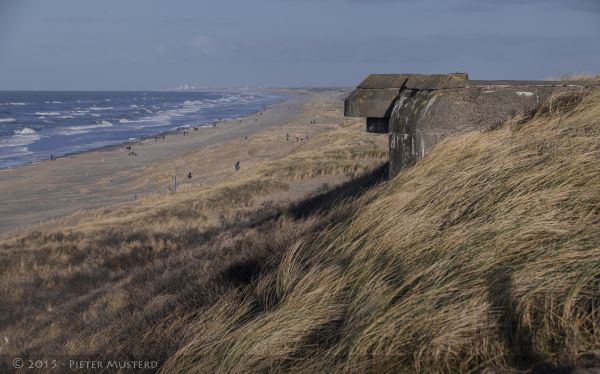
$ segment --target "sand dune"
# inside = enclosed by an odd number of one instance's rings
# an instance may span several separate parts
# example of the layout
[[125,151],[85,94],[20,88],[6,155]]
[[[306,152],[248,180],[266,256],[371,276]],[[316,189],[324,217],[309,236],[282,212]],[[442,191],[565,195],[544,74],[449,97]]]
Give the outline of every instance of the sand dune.
[[[234,164],[238,159],[244,167],[261,160],[273,160],[295,149],[295,137],[327,131],[327,127],[311,126],[310,121],[326,118],[315,110],[320,102],[339,99],[341,91],[284,90],[290,97],[286,102],[272,106],[261,114],[252,115],[239,120],[224,122],[215,127],[200,127],[197,131],[191,130],[186,137],[181,133],[166,136],[165,141],[152,139],[131,144],[136,156],[129,156],[125,145],[117,146],[57,159],[53,162],[46,161],[23,167],[0,171],[0,195],[2,199],[0,206],[0,232],[13,231],[61,217],[77,211],[133,201],[137,197],[153,193],[166,194],[173,181],[173,176],[177,176],[180,183],[207,186],[224,180],[234,174]],[[272,128],[280,129],[261,138],[264,143],[248,142],[235,142]],[[290,144],[285,141],[285,133],[290,133]],[[185,178],[192,171],[192,181]],[[343,120],[338,112],[335,121]]]

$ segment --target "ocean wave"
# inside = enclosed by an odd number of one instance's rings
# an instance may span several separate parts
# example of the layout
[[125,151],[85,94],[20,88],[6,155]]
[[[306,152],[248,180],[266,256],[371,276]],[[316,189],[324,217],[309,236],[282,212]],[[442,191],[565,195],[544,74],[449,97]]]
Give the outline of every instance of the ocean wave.
[[[24,146],[15,146],[17,147],[12,147],[8,149],[4,147],[0,153],[0,159],[5,159],[9,158],[26,156],[34,154],[32,153],[34,152],[29,151],[28,147]],[[2,148],[1,145],[0,148]]]
[[186,101],[184,102],[182,107],[178,110],[183,112],[190,113],[196,112],[202,109],[207,109],[216,107],[220,104],[217,102],[209,100],[208,100],[206,101]]
[[190,106],[194,106],[206,104],[209,101],[192,101],[186,100],[188,101],[184,101],[183,105],[188,107]]
[[204,109],[214,108],[219,105],[213,101],[207,100],[200,101],[188,100],[183,102],[180,106],[169,110],[153,112],[144,108],[140,108],[150,115],[137,120],[120,120],[121,123],[149,123],[136,128],[147,128],[167,126],[170,125],[173,119],[184,117],[191,114],[196,113]]
[[36,134],[36,131],[33,129],[26,127],[20,130],[14,130],[14,133],[18,135],[31,135]]
[[128,123],[137,123],[148,122],[152,122],[155,120],[152,118],[143,118],[139,119],[119,119],[119,123],[127,124]]
[[36,112],[35,114],[39,116],[58,116],[62,114],[58,112],[57,112]]
[[108,121],[102,121],[102,122],[95,124],[90,125],[74,126],[70,126],[66,128],[69,130],[89,130],[97,128],[104,128],[113,127],[112,123]]
[[243,96],[239,95],[232,95],[228,96],[225,96],[218,99],[216,101],[220,103],[227,102],[238,101],[242,100]]
[[21,147],[29,145],[33,143],[41,138],[34,130],[26,127],[21,130],[15,130],[13,136],[2,138],[0,138],[0,148],[6,148]]
[[44,103],[49,104],[60,104],[63,102],[59,101],[47,101]]
[[[237,91],[230,92],[215,92],[208,96],[183,96],[175,102],[162,100],[161,96],[145,96],[132,97],[126,100],[116,97],[110,97],[111,103],[100,97],[61,99],[56,100],[46,97],[39,101],[23,97],[6,98],[0,101],[0,109],[4,108],[4,113],[0,114],[0,127],[5,135],[0,136],[0,158],[7,154],[15,154],[15,162],[28,162],[46,155],[46,151],[38,153],[35,147],[36,140],[48,138],[52,153],[62,154],[70,143],[58,140],[61,136],[71,136],[69,140],[79,138],[75,143],[82,149],[95,147],[102,142],[119,142],[128,138],[165,130],[176,127],[187,127],[190,123],[203,124],[220,117],[226,119],[240,116],[240,113],[249,112],[261,107],[269,99]],[[33,122],[21,122],[21,112],[26,112]],[[12,163],[13,158],[8,158],[9,163],[0,160],[0,167]],[[12,107],[8,105],[28,105],[23,107]],[[31,148],[33,155],[25,156]],[[24,154],[21,158],[16,153]],[[43,100],[49,100],[45,105]],[[38,128],[35,121],[40,123]],[[14,112],[18,108],[19,113]]]
[[108,110],[112,110],[115,108],[113,107],[99,107],[94,106],[87,108],[90,110],[97,111]]
[[91,130],[75,130],[63,129],[55,132],[54,131],[54,135],[67,136],[79,135],[84,134],[91,132]]
[[88,125],[70,126],[58,130],[53,133],[57,135],[68,136],[86,134],[91,132],[95,129],[102,128],[106,128],[113,127],[112,123],[108,121],[101,121],[103,122]]
[[180,111],[187,114],[197,112],[203,109],[209,109],[214,108],[220,106],[218,105],[223,103],[221,102],[210,100],[204,101],[185,101]]

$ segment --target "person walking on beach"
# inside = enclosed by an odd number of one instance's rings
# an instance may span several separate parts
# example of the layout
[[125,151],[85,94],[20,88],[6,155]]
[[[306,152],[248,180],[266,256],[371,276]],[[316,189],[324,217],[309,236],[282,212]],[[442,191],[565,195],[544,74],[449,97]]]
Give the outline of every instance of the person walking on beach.
[[286,141],[290,142],[289,141],[289,133],[286,133]]
[[235,169],[237,173],[240,169],[240,161],[238,161],[240,160],[236,161],[235,165]]
[[189,172],[188,173],[187,178],[191,180],[192,179],[192,175],[191,171]]

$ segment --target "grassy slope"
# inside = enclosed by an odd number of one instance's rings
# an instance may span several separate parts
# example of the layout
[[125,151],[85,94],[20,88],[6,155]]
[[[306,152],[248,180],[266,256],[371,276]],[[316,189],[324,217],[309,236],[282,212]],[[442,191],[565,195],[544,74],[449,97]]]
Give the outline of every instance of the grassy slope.
[[584,96],[579,94],[557,95],[536,111],[521,116],[494,130],[451,138],[436,147],[427,158],[389,182],[321,216],[287,224],[313,225],[287,241],[284,255],[273,270],[255,273],[251,285],[224,293],[223,297],[203,314],[190,317],[186,322],[185,345],[164,365],[165,372],[228,370],[239,371],[292,371],[311,372],[337,370],[406,371],[476,371],[486,368],[567,367],[597,361],[600,353],[600,93]]
[[[347,180],[381,164],[388,155],[374,135],[364,133],[364,124],[358,121],[343,121],[339,100],[320,104],[313,112],[321,121],[308,142],[285,142],[285,133],[294,130],[294,123],[265,131],[245,140],[186,154],[188,162],[201,163],[230,153],[288,147],[272,160],[259,154],[253,162],[244,161],[242,170],[214,186],[184,184],[176,195],[144,197],[135,203],[78,213],[52,226],[48,225],[9,237],[0,238],[0,368],[7,357],[63,357],[67,355],[83,355],[101,358],[156,359],[162,362],[188,341],[182,339],[188,321],[216,302],[222,294],[247,282],[251,273],[271,270],[289,244],[308,231],[316,230],[317,219],[295,220],[289,217],[278,218],[301,193],[294,189],[297,183],[311,184],[313,191],[324,183]],[[166,163],[150,170],[152,176],[159,175],[170,166]],[[227,170],[234,164],[228,161]]]

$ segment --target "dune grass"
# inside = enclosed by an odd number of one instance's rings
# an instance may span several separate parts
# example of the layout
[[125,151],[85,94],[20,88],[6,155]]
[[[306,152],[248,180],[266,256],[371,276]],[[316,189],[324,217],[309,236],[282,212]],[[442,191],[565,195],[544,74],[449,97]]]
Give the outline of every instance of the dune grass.
[[546,371],[600,363],[600,126],[600,94],[559,93],[534,112],[526,113],[492,131],[464,135],[446,140],[417,165],[353,201],[342,203],[319,219],[333,223],[290,244],[276,269],[255,279],[248,287],[230,292],[187,326],[187,343],[162,367],[164,372],[214,371],[235,372],[469,372],[487,369],[506,370],[534,369]]
[[567,81],[600,81],[600,74],[580,73],[576,74],[574,74],[566,75],[561,77],[560,80]]
[[[320,195],[301,201],[263,200],[264,193],[278,195],[302,179],[333,173],[340,178],[358,177],[360,170],[379,161],[377,148],[353,132],[342,142],[346,128],[314,140],[323,153],[301,149],[283,160],[265,162],[230,183],[143,201],[139,204],[82,214],[79,225],[48,231],[35,230],[0,241],[0,337],[7,337],[7,343],[0,342],[1,355],[57,354],[104,358],[157,359],[165,372],[465,372],[530,370],[546,371],[600,364],[600,94],[579,92],[558,93],[541,106],[489,131],[462,135],[442,141],[424,160],[387,182],[380,182],[380,171],[323,190]],[[228,203],[233,194],[242,196],[243,207]],[[350,160],[362,166],[347,170]],[[319,170],[337,160],[337,166]]]
[[[49,225],[30,229],[15,235],[0,238],[0,372],[13,368],[9,357],[72,357],[108,359],[149,359],[164,362],[184,344],[187,325],[220,299],[224,293],[247,283],[257,275],[274,269],[285,249],[308,232],[318,231],[319,220],[303,215],[302,200],[328,183],[332,189],[363,171],[375,169],[384,162],[386,155],[381,141],[375,143],[359,121],[343,121],[339,101],[324,103],[313,112],[316,118],[333,119],[313,129],[310,141],[287,143],[285,139],[286,125],[257,134],[248,140],[242,140],[184,155],[187,162],[202,165],[223,156],[234,159],[248,148],[252,152],[268,149],[251,161],[244,161],[241,172],[230,171],[231,161],[226,159],[227,173],[223,180],[211,185],[182,184],[177,193],[143,196],[133,203],[80,212]],[[162,174],[170,165],[164,164],[148,170],[149,177]],[[292,176],[280,171],[300,168],[304,174]],[[298,191],[293,184],[302,182],[305,189]],[[332,149],[339,153],[331,157],[325,152]],[[298,165],[299,160],[310,160],[310,164]],[[294,213],[302,215],[301,219],[293,218]],[[350,158],[355,153],[361,157]]]

